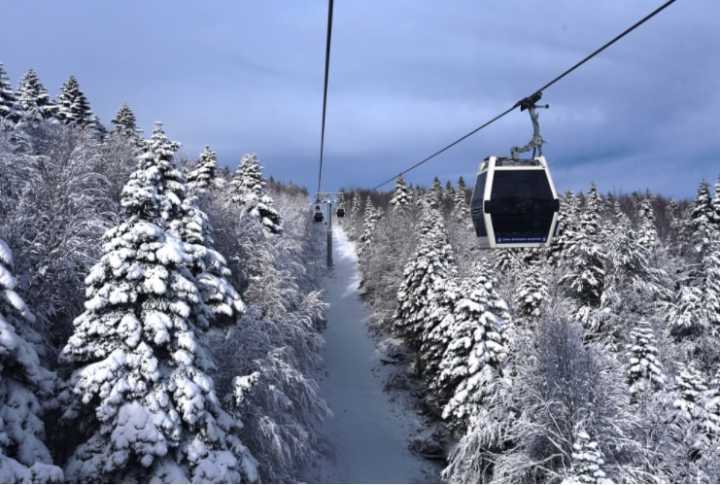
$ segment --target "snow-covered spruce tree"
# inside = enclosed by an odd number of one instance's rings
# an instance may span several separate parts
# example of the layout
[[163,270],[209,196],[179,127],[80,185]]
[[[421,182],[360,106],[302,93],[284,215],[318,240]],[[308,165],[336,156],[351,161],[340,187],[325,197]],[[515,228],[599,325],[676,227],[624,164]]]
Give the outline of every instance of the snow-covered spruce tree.
[[[196,317],[200,322],[209,317],[211,324],[232,324],[244,312],[245,306],[238,293],[230,282],[231,274],[224,257],[213,248],[212,228],[209,223],[207,215],[198,207],[195,199],[187,195],[185,180],[181,171],[175,166],[173,156],[179,145],[169,140],[159,123],[155,128],[151,139],[147,142],[145,151],[140,157],[140,167],[157,170],[161,212],[161,217],[156,223],[170,232],[184,244],[184,248],[189,258],[187,265],[197,280],[204,305],[200,309],[209,310],[209,315],[199,311]],[[144,183],[141,178],[137,178],[134,173],[128,184],[134,191],[136,183]]]
[[626,371],[626,375],[632,399],[638,401],[645,393],[662,389],[666,379],[662,364],[658,357],[658,350],[656,344],[656,340],[653,329],[647,321],[641,320],[636,327],[631,330],[630,335],[629,357]]
[[582,425],[578,425],[576,432],[576,438],[573,447],[570,475],[563,480],[563,483],[600,484],[607,483],[611,483],[603,469],[605,462],[603,454],[598,445],[597,441],[592,439]]
[[36,124],[43,120],[54,119],[57,115],[57,106],[50,98],[47,91],[40,81],[35,71],[31,69],[25,74],[17,93],[18,97],[18,106],[22,123],[30,124]]
[[434,199],[434,203],[436,203],[438,208],[442,202],[444,197],[442,184],[436,175],[433,180],[431,189]]
[[714,195],[712,199],[712,205],[714,213],[713,221],[715,224],[716,229],[720,230],[720,176],[716,180],[714,187]]
[[278,233],[282,231],[280,215],[274,207],[272,198],[266,192],[265,183],[262,172],[262,168],[255,154],[246,154],[242,158],[231,183],[234,189],[233,201],[245,209],[246,213],[258,219],[269,232]]
[[113,126],[111,132],[114,134],[118,134],[123,136],[127,139],[132,140],[136,145],[140,146],[142,143],[141,133],[137,126],[136,118],[133,112],[125,102],[119,110],[111,122]]
[[448,330],[452,324],[455,313],[455,306],[462,297],[460,280],[450,277],[443,279],[438,279],[433,283],[434,287],[430,294],[429,309],[421,334],[422,341],[419,349],[418,358],[422,374],[426,381],[431,392],[440,398],[439,393],[435,385],[438,376],[440,363],[448,345],[450,336]]
[[544,306],[547,302],[549,295],[548,274],[545,267],[541,264],[536,263],[527,266],[523,272],[519,275],[520,282],[516,288],[514,297],[515,301],[516,315],[528,321],[535,321],[542,315]]
[[363,229],[358,241],[358,251],[359,255],[363,256],[363,253],[371,249],[374,234],[377,223],[381,216],[380,210],[376,208],[370,196],[368,196],[364,205],[365,207],[362,225]]
[[704,400],[705,396],[708,391],[708,385],[706,376],[691,362],[687,364],[679,364],[679,371],[675,378],[675,388],[677,395],[673,405],[675,409],[687,418],[693,420],[700,420],[705,417]]
[[432,300],[436,282],[455,275],[456,271],[455,260],[441,216],[437,210],[426,204],[422,220],[417,229],[418,245],[412,257],[406,265],[403,271],[403,279],[397,293],[398,308],[393,318],[395,330],[404,338],[411,347],[418,349],[422,342],[425,322],[429,315],[432,306],[428,303]]
[[708,183],[702,180],[698,188],[695,202],[691,210],[689,223],[690,227],[693,248],[697,254],[703,255],[711,240],[713,233],[715,214],[712,204]]
[[553,264],[557,264],[569,258],[576,243],[579,237],[580,229],[580,217],[579,200],[572,191],[567,191],[561,200],[561,209],[558,218],[556,235],[553,239],[548,250],[548,255],[549,259]]
[[461,223],[465,222],[469,224],[470,218],[470,208],[466,200],[466,196],[464,188],[460,188],[454,192],[453,201],[452,217],[458,222]]
[[0,64],[0,127],[4,124],[11,126],[15,124],[19,119],[17,96],[12,88],[3,64]]
[[470,416],[476,414],[478,408],[493,390],[494,382],[501,374],[501,367],[507,355],[508,350],[504,330],[508,323],[508,309],[506,303],[486,287],[490,280],[482,275],[476,279],[466,279],[459,290],[463,296],[455,306],[452,322],[447,330],[448,345],[439,365],[440,373],[437,380],[437,387],[442,394],[450,397],[442,412],[443,418],[449,420],[453,426],[466,427]]
[[207,323],[195,319],[202,301],[196,282],[186,265],[191,260],[180,241],[155,223],[163,218],[162,176],[158,166],[144,157],[122,196],[127,220],[106,232],[103,256],[87,277],[85,312],[75,319],[73,333],[60,357],[76,366],[70,381],[77,401],[65,414],[65,419],[76,419],[83,439],[67,461],[66,474],[71,481],[88,482],[235,482],[256,480],[255,461],[236,435],[238,424],[223,411],[216,395],[213,380],[207,375],[209,358],[200,334]]
[[396,179],[394,192],[390,202],[390,204],[395,212],[406,213],[410,209],[411,199],[407,185],[403,177],[401,176]]
[[602,293],[605,285],[604,255],[597,241],[599,230],[599,204],[600,200],[594,183],[588,195],[586,203],[581,219],[581,226],[578,238],[574,244],[571,251],[572,258],[570,266],[561,280],[571,291],[577,301],[578,307],[576,318],[589,325],[592,320],[592,310],[600,305]]
[[198,194],[204,193],[212,187],[216,179],[217,163],[216,153],[206,145],[197,162],[188,173],[187,178],[188,187],[191,192]]
[[704,285],[704,302],[707,319],[709,324],[714,332],[720,332],[720,247],[719,232],[715,232],[712,240],[709,245],[702,262],[703,267]]
[[677,338],[681,338],[698,334],[708,327],[708,310],[705,304],[703,292],[702,288],[696,286],[691,283],[687,283],[680,287],[675,301],[667,314],[671,334]]
[[41,403],[52,397],[57,385],[56,376],[42,366],[35,346],[28,340],[29,324],[34,318],[26,304],[15,291],[16,280],[13,274],[13,259],[10,249],[4,240],[0,239],[0,423],[0,481],[7,483],[28,483],[61,482],[63,475],[61,469],[55,466],[45,442],[45,431],[42,419],[43,407]]
[[71,76],[62,86],[61,92],[57,99],[58,114],[58,118],[66,124],[82,128],[90,126],[94,124],[94,116],[92,112],[88,101],[84,94],[80,89],[78,81],[74,76]]
[[655,213],[653,206],[652,199],[648,196],[641,201],[638,216],[638,242],[646,251],[648,255],[653,255],[658,244],[658,238]]

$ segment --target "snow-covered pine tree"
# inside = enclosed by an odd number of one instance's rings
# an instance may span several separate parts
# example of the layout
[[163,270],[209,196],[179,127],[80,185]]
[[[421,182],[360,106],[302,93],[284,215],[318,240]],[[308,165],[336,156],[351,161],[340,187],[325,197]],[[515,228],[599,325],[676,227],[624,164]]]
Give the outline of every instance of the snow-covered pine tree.
[[375,230],[377,225],[377,223],[381,216],[379,209],[375,207],[371,197],[369,195],[366,199],[363,221],[363,231],[358,241],[358,253],[363,256],[371,247]]
[[18,105],[17,97],[11,85],[3,64],[0,63],[0,126],[4,123],[12,126],[19,120]]
[[[210,321],[202,326],[233,323],[245,312],[245,306],[238,293],[229,280],[231,274],[224,257],[213,248],[212,230],[206,214],[198,207],[194,198],[187,195],[185,180],[181,171],[174,164],[174,154],[180,145],[171,141],[163,131],[161,124],[157,123],[151,138],[145,145],[145,151],[140,157],[140,168],[157,171],[159,201],[161,209],[160,219],[154,222],[180,240],[189,258],[186,264],[196,278],[202,298],[203,305],[195,307],[195,317],[198,322]],[[137,185],[145,183],[141,171],[130,176],[128,187],[132,190],[140,190]]]
[[592,439],[581,424],[577,426],[575,434],[575,442],[573,443],[572,460],[570,476],[564,479],[562,483],[601,484],[614,483],[608,479],[607,475],[603,469],[605,462],[603,454],[598,444],[598,442]]
[[356,192],[354,192],[352,197],[352,201],[349,216],[350,220],[354,221],[358,221],[362,212],[361,209],[361,203],[362,203],[360,195]]
[[556,234],[552,241],[548,250],[548,257],[551,262],[556,265],[569,257],[578,239],[580,230],[580,219],[579,200],[572,191],[566,192],[561,200],[561,209],[558,218]]
[[641,320],[636,327],[631,330],[630,335],[629,358],[626,373],[627,380],[632,398],[636,401],[645,393],[662,389],[666,379],[662,364],[659,359],[654,332],[650,324],[646,320]]
[[618,201],[615,200],[614,230],[609,239],[609,259],[611,271],[608,277],[608,286],[617,291],[632,284],[637,278],[645,278],[648,271],[648,258],[651,246],[648,239],[645,239],[635,231],[628,216],[623,212]]
[[710,383],[708,391],[705,396],[705,405],[706,417],[703,426],[706,432],[712,439],[716,439],[720,437],[720,368],[718,368]]
[[656,219],[654,210],[652,200],[648,195],[641,200],[638,216],[638,242],[645,250],[649,256],[654,253],[658,243],[658,235],[656,225]]
[[443,418],[449,420],[455,426],[466,427],[469,417],[477,413],[477,409],[488,395],[493,392],[495,381],[501,374],[501,366],[507,356],[508,350],[504,330],[508,323],[508,309],[506,303],[486,287],[490,279],[483,275],[478,275],[477,279],[466,279],[461,286],[462,297],[455,306],[454,317],[448,329],[448,345],[439,365],[440,372],[437,382],[437,387],[442,394],[450,397],[442,412]]
[[685,418],[692,420],[702,420],[705,416],[705,404],[704,400],[708,389],[707,377],[691,362],[686,364],[679,363],[678,373],[675,377],[675,388],[677,395],[673,405]]
[[137,126],[136,117],[128,105],[124,103],[119,110],[111,122],[113,126],[112,133],[116,134],[120,134],[125,137],[134,141],[138,145],[142,142],[142,138],[140,134],[140,131]]
[[58,117],[64,123],[70,125],[83,128],[90,126],[94,124],[94,117],[87,99],[81,90],[77,79],[73,76],[71,76],[63,85],[60,94],[57,99]]
[[[194,308],[202,304],[200,292],[186,264],[192,259],[184,252],[182,242],[154,222],[163,220],[165,201],[162,172],[147,153],[122,194],[126,220],[106,233],[103,256],[86,277],[86,309],[74,322],[74,332],[62,352],[62,359],[77,366],[70,380],[77,401],[65,414],[66,419],[77,419],[84,439],[68,460],[65,473],[71,481],[88,482],[235,482],[256,480],[255,461],[236,435],[239,425],[223,411],[215,392],[213,380],[207,373],[210,360],[204,343],[200,336],[205,323],[194,319]],[[155,147],[167,159],[167,148],[156,129]]]
[[523,272],[519,275],[520,282],[517,286],[514,297],[517,316],[530,321],[535,321],[542,316],[543,307],[547,302],[549,295],[548,275],[543,265],[535,263],[527,266]]
[[52,457],[45,443],[45,431],[42,419],[43,403],[52,398],[57,384],[55,375],[43,367],[34,344],[28,341],[29,325],[35,318],[23,300],[16,292],[16,280],[13,274],[13,258],[10,249],[4,240],[0,239],[0,427],[0,481],[7,483],[35,483],[60,482],[64,478],[61,469],[53,465]]
[[30,69],[25,75],[21,82],[17,93],[18,99],[18,107],[21,119],[25,123],[35,124],[43,120],[54,119],[57,115],[57,106],[50,98],[47,91],[40,81],[35,71]]
[[708,323],[715,332],[720,332],[720,239],[719,241],[720,233],[716,232],[709,244],[702,262],[703,267],[704,285],[703,289],[705,310]]
[[702,180],[698,188],[695,202],[691,210],[689,222],[693,247],[696,253],[703,255],[709,244],[712,238],[715,215],[710,195],[708,183]]
[[560,281],[568,286],[577,300],[578,304],[577,319],[587,324],[592,320],[592,309],[600,305],[605,282],[604,255],[597,241],[599,230],[599,208],[600,198],[594,183],[588,195],[581,219],[581,226],[578,237],[571,250],[572,263]]
[[702,332],[708,325],[708,310],[704,301],[704,296],[702,288],[694,285],[690,282],[687,282],[680,287],[675,301],[667,315],[670,327],[670,333],[678,338]]
[[398,308],[394,316],[394,328],[406,341],[412,347],[418,350],[422,342],[425,322],[432,308],[430,304],[436,287],[436,282],[444,280],[456,274],[456,269],[454,256],[448,238],[442,217],[437,210],[426,204],[424,210],[424,214],[417,230],[419,242],[414,254],[403,270],[403,279],[397,293]]
[[434,203],[436,203],[439,208],[442,201],[444,196],[443,193],[443,188],[439,178],[436,175],[433,180],[431,190],[433,194],[434,198]]
[[514,272],[519,263],[519,253],[514,249],[508,248],[506,249],[497,249],[493,251],[493,255],[494,259],[493,263],[494,269],[497,274],[506,276]]
[[217,159],[216,154],[209,146],[205,146],[197,162],[188,173],[187,178],[188,187],[191,192],[198,194],[206,193],[215,183],[217,167]]
[[255,154],[247,154],[242,157],[232,182],[233,190],[233,201],[245,209],[246,213],[258,219],[269,232],[275,234],[282,232],[281,219],[277,211],[274,207],[272,198],[267,194],[261,166]]
[[440,362],[449,342],[449,334],[448,329],[452,324],[455,312],[455,306],[462,296],[459,279],[449,277],[442,279],[438,279],[433,282],[434,287],[431,293],[428,304],[430,308],[425,319],[421,336],[422,341],[419,349],[418,358],[423,376],[428,383],[430,390],[437,394],[437,390],[434,385],[439,371]]
[[411,200],[407,185],[403,177],[401,176],[396,179],[394,192],[390,202],[394,212],[401,213],[405,213],[410,207]]
[[444,201],[449,204],[454,204],[455,198],[455,189],[451,181],[449,180],[448,180],[445,185],[444,197]]
[[458,188],[458,190],[454,192],[452,205],[453,207],[452,212],[452,216],[454,220],[461,223],[465,222],[469,224],[470,222],[470,208],[466,200],[466,196],[464,188]]
[[714,213],[713,221],[717,230],[720,230],[720,177],[718,177],[714,186],[714,195],[712,201],[712,205]]

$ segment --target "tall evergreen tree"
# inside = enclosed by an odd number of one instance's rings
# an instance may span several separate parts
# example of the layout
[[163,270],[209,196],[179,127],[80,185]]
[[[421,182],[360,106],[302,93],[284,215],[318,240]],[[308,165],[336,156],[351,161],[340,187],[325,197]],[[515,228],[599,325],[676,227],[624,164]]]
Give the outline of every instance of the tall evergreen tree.
[[655,213],[651,197],[646,197],[641,200],[638,216],[638,235],[639,243],[646,251],[649,255],[653,254],[658,243],[658,238]]
[[28,307],[16,291],[16,280],[13,274],[13,260],[11,251],[5,241],[0,238],[0,430],[0,481],[7,483],[37,483],[62,481],[62,471],[53,464],[52,457],[45,443],[45,431],[42,419],[43,403],[52,398],[57,384],[57,378],[42,365],[37,351],[32,342],[38,338],[28,338],[32,332],[29,327],[34,318]]
[[520,281],[514,297],[518,315],[528,320],[533,321],[537,319],[542,315],[543,307],[547,301],[549,296],[548,275],[542,266],[538,264],[532,264],[527,267],[519,277]]
[[703,255],[705,251],[710,243],[713,233],[713,223],[715,216],[715,212],[713,208],[707,181],[702,181],[698,188],[695,203],[691,210],[689,222],[693,247],[697,254]]
[[720,242],[717,232],[712,241],[709,245],[702,262],[704,277],[704,303],[708,322],[712,327],[715,332],[720,332]]
[[454,192],[453,200],[453,204],[452,217],[458,222],[468,222],[470,219],[470,208],[466,200],[464,190],[459,189]]
[[3,64],[0,64],[0,124],[4,123],[15,124],[19,119],[17,96],[12,88]]
[[489,280],[483,274],[476,280],[465,280],[460,290],[463,297],[455,306],[454,317],[448,331],[448,345],[439,366],[438,388],[451,397],[443,409],[443,417],[465,427],[469,418],[476,413],[478,407],[493,389],[494,381],[500,376],[500,368],[506,357],[508,350],[503,328],[509,323],[507,319],[508,311],[506,303],[488,290],[486,286]]
[[36,123],[45,120],[57,118],[57,105],[50,98],[45,88],[41,83],[35,71],[31,69],[25,75],[18,90],[18,105],[22,121],[26,123]]
[[406,212],[409,208],[411,200],[408,188],[404,178],[401,176],[396,179],[394,192],[389,204],[393,207],[393,211],[400,213]]
[[246,213],[258,219],[266,230],[273,234],[282,233],[281,218],[274,206],[272,198],[266,193],[265,182],[262,172],[262,168],[255,154],[245,154],[241,160],[232,182],[234,191],[233,196],[233,201],[245,209]]
[[84,128],[93,125],[95,120],[88,101],[84,94],[80,89],[79,83],[74,76],[70,76],[70,78],[63,84],[61,92],[57,99],[58,111],[58,118],[66,124]]
[[697,334],[703,331],[708,325],[708,311],[705,305],[703,292],[702,288],[698,287],[691,283],[687,283],[679,288],[676,299],[667,316],[670,326],[670,333],[679,338],[689,335]]
[[135,141],[139,145],[142,141],[140,131],[137,126],[136,118],[133,112],[125,102],[119,110],[111,122],[113,126],[112,133],[119,134],[127,138]]
[[596,188],[593,184],[587,198],[586,205],[582,214],[580,231],[579,236],[572,249],[572,262],[571,266],[561,280],[569,287],[577,300],[579,305],[576,317],[585,323],[590,323],[592,319],[592,309],[600,305],[605,282],[604,256],[597,241],[599,233],[599,195]]
[[363,231],[358,242],[358,251],[361,255],[370,249],[373,243],[374,234],[377,224],[382,215],[380,209],[373,204],[372,198],[368,196],[365,203],[365,208],[363,220]]
[[557,264],[569,258],[580,234],[580,219],[579,200],[572,191],[567,191],[561,200],[561,209],[558,217],[556,235],[552,240],[548,252],[548,257],[553,264]]
[[205,146],[199,160],[189,172],[187,178],[188,188],[193,192],[197,194],[202,194],[211,188],[216,180],[217,160],[215,152],[211,150],[209,146]]
[[663,389],[666,377],[662,365],[659,359],[655,336],[652,328],[647,321],[640,321],[630,333],[629,361],[626,371],[627,381],[630,387],[630,392],[633,399],[638,400],[645,392]]
[[414,348],[419,348],[423,339],[424,326],[432,307],[429,303],[432,299],[436,283],[446,279],[456,273],[455,261],[442,218],[437,210],[427,205],[418,232],[419,242],[415,252],[405,267],[403,273],[403,279],[397,293],[398,308],[394,316],[394,325],[397,332],[404,337],[410,346]]
[[238,424],[223,411],[215,392],[213,380],[208,374],[209,356],[200,334],[207,323],[196,319],[202,298],[194,277],[186,265],[191,260],[179,239],[155,223],[164,220],[163,213],[171,213],[164,199],[174,192],[165,187],[161,168],[168,160],[169,143],[162,140],[157,128],[150,147],[123,193],[126,221],[106,232],[103,256],[87,277],[85,312],[75,319],[73,333],[62,353],[63,359],[76,365],[71,381],[77,404],[67,412],[67,418],[77,418],[85,439],[71,456],[66,467],[68,478],[75,481],[237,482],[255,479],[254,460],[236,436]]

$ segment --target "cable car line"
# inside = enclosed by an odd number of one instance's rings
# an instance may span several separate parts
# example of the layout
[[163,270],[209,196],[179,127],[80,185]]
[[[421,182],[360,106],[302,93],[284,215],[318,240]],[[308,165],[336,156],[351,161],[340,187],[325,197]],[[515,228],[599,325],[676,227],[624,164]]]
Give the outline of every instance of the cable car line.
[[668,0],[644,17],[607,42],[597,49],[553,79],[535,91],[530,95],[516,102],[514,105],[447,145],[392,177],[373,187],[372,190],[376,190],[432,160],[441,154],[460,143],[466,139],[499,120],[519,107],[524,110],[526,106],[533,105],[542,95],[545,90],[564,78],[609,47],[654,17],[675,2],[677,0]]
[[325,136],[326,118],[329,72],[331,49],[332,28],[333,20],[333,8],[334,0],[328,0],[328,7],[327,28],[326,41],[325,60],[324,75],[323,104],[322,110],[321,133],[320,148],[319,165],[317,189],[317,195],[321,192],[324,157],[324,146]]

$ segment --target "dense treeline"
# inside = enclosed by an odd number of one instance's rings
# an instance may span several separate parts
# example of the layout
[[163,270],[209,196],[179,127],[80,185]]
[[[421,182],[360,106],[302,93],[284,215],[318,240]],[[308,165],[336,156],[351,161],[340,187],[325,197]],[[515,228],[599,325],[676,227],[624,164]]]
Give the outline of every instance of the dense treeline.
[[547,249],[478,251],[469,217],[469,190],[461,178],[457,186],[436,180],[430,189],[410,186],[400,177],[391,193],[349,191],[346,196],[348,216],[343,224],[358,246],[365,294],[374,311],[374,323],[385,333],[403,339],[413,356],[409,371],[423,383],[422,404],[448,431],[446,479],[456,482],[716,482],[720,480],[720,242],[720,183],[713,198],[707,183],[701,182],[695,201],[676,201],[649,193],[602,196],[593,185],[587,193],[563,195],[558,235]]
[[0,480],[4,482],[218,482],[295,481],[304,465],[317,457],[318,425],[329,413],[313,377],[318,369],[325,306],[318,293],[320,237],[310,219],[306,192],[296,186],[266,181],[256,155],[245,155],[234,173],[219,168],[215,153],[207,146],[196,160],[182,165],[174,160],[179,144],[170,140],[159,123],[145,140],[129,107],[123,105],[107,130],[94,114],[76,79],[72,76],[52,99],[34,71],[28,71],[15,91],[0,65],[0,374]]

